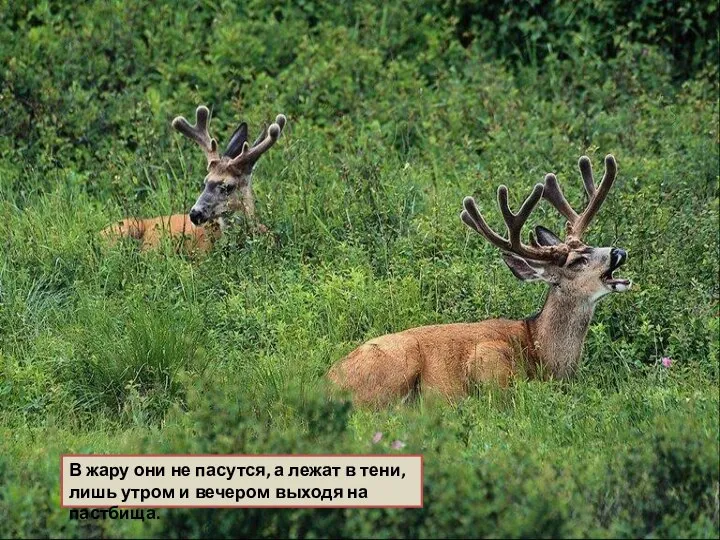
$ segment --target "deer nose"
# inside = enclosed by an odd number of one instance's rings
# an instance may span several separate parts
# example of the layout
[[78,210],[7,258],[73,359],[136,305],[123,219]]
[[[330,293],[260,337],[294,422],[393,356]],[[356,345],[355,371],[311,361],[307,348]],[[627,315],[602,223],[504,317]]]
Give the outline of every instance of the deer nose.
[[615,268],[621,266],[625,261],[627,257],[627,254],[625,250],[618,248],[612,248],[611,253],[611,265]]
[[189,217],[192,223],[196,225],[200,225],[204,220],[203,212],[194,207],[190,209],[189,216]]

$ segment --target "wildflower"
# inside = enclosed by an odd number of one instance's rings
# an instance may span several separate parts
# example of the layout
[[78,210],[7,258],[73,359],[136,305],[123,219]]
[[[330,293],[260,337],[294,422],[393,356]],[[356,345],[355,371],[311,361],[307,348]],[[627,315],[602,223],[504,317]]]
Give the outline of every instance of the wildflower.
[[377,444],[382,438],[382,432],[376,432],[372,438],[372,442],[373,444]]
[[670,368],[673,362],[672,358],[668,357],[663,357],[661,360],[662,365],[666,368]]
[[393,449],[399,450],[406,446],[405,443],[399,440],[396,440],[392,442],[391,447]]

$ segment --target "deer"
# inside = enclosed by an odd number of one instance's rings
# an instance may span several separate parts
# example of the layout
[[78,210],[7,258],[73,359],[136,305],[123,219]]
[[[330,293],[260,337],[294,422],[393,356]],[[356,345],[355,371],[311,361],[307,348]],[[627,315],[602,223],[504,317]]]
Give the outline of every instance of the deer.
[[220,155],[217,142],[208,131],[210,113],[207,107],[201,105],[196,108],[196,122],[193,126],[181,115],[172,120],[172,127],[199,146],[207,157],[207,174],[204,180],[204,188],[188,214],[178,214],[144,219],[131,217],[122,220],[102,230],[101,235],[114,241],[122,237],[128,237],[140,241],[141,249],[145,250],[157,247],[165,235],[178,241],[177,246],[193,251],[207,252],[227,228],[229,216],[239,211],[246,216],[253,232],[264,233],[269,230],[256,219],[252,175],[254,167],[260,157],[276,143],[287,121],[285,115],[279,113],[269,127],[265,128],[251,146],[248,142],[248,125],[243,121],[233,133],[224,152]]
[[[491,319],[478,322],[444,324],[418,327],[372,339],[357,348],[331,367],[327,375],[332,388],[349,395],[356,404],[380,407],[399,401],[404,402],[414,395],[438,394],[452,400],[465,396],[480,384],[492,382],[505,389],[515,377],[524,374],[529,378],[566,380],[576,372],[597,301],[609,294],[629,291],[632,281],[613,275],[627,259],[627,252],[617,247],[592,247],[582,242],[583,235],[605,200],[618,172],[615,158],[610,154],[605,157],[605,173],[598,187],[595,183],[590,160],[586,155],[578,163],[589,201],[580,215],[568,203],[554,174],[546,174],[543,183],[537,183],[516,214],[509,208],[507,187],[501,184],[497,191],[497,201],[507,229],[507,237],[501,236],[489,226],[472,197],[465,197],[460,217],[464,224],[501,250],[502,259],[515,277],[524,282],[542,281],[549,286],[543,307],[536,314],[521,320]],[[521,230],[541,198],[546,199],[567,221],[564,242],[549,229],[539,225],[529,233],[529,244],[521,242]]]

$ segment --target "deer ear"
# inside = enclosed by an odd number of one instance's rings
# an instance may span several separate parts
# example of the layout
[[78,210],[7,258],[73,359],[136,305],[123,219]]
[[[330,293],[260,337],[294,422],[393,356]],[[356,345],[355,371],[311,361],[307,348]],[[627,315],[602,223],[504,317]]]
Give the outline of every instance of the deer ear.
[[230,140],[224,153],[224,155],[232,159],[238,156],[244,144],[247,141],[248,131],[247,123],[242,122],[234,132]]
[[537,241],[540,246],[552,246],[561,244],[562,240],[553,233],[553,232],[546,228],[539,225],[535,227],[535,233]]
[[529,261],[517,255],[505,251],[502,255],[504,261],[513,274],[522,281],[530,282],[541,280],[547,282],[552,282],[546,272],[543,263],[536,261]]

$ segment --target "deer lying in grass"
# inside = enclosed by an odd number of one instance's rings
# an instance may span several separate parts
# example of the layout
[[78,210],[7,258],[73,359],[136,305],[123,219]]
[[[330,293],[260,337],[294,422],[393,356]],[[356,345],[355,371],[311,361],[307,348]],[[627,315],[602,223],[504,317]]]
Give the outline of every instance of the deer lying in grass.
[[[565,378],[574,373],[579,361],[584,341],[597,301],[609,293],[627,291],[631,285],[629,280],[614,277],[613,272],[627,260],[625,250],[611,247],[590,247],[582,242],[582,236],[605,199],[616,177],[616,162],[612,155],[605,157],[605,175],[596,190],[589,158],[583,156],[578,163],[589,199],[587,207],[579,216],[567,202],[553,173],[546,175],[544,184],[537,184],[516,215],[509,209],[507,188],[501,184],[498,190],[498,201],[508,232],[508,239],[500,236],[490,228],[470,196],[463,200],[462,222],[502,250],[503,259],[514,275],[522,281],[543,281],[551,285],[544,306],[536,315],[519,321],[496,319],[473,323],[450,324],[419,327],[373,339],[353,351],[329,370],[329,379],[336,387],[350,392],[357,403],[384,405],[400,398],[407,398],[416,390],[432,390],[448,397],[465,395],[473,384],[492,380],[505,387],[514,375],[522,371],[533,377]],[[568,220],[566,239],[562,241],[545,227],[537,226],[528,246],[521,241],[521,229],[541,197],[545,198]]]
[[278,139],[286,123],[286,116],[278,114],[274,123],[264,130],[251,147],[247,142],[248,128],[246,123],[242,122],[233,134],[223,155],[219,156],[217,142],[208,132],[209,110],[204,106],[199,106],[196,111],[196,124],[192,125],[182,116],[176,117],[172,123],[173,127],[200,147],[206,155],[208,173],[204,181],[204,189],[188,214],[178,214],[147,219],[127,218],[104,229],[101,234],[108,238],[130,237],[140,241],[142,249],[155,248],[164,236],[170,236],[186,249],[191,250],[207,251],[220,236],[226,227],[227,219],[234,212],[241,211],[248,219],[254,231],[266,233],[267,228],[256,220],[252,182],[252,172],[257,161]]

